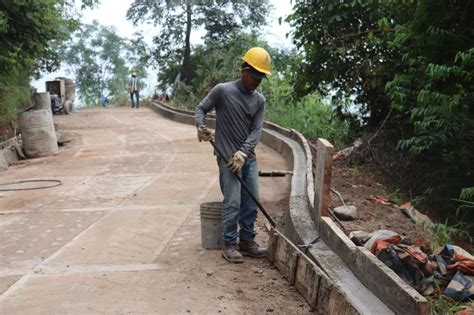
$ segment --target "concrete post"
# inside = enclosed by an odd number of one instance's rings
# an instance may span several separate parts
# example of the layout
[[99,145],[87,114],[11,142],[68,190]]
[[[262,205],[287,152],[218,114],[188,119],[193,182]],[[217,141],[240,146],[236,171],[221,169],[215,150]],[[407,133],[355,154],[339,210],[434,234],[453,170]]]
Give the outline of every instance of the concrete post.
[[51,113],[51,97],[49,92],[44,92],[40,93],[34,93],[33,95],[34,105],[36,109],[46,109],[50,111]]
[[326,140],[327,139],[318,138],[316,147],[317,151],[316,158],[314,187],[315,191],[314,196],[314,207],[316,224],[319,228],[320,216],[329,216],[329,210],[328,210],[330,199],[330,189],[332,169],[332,165],[333,145]]

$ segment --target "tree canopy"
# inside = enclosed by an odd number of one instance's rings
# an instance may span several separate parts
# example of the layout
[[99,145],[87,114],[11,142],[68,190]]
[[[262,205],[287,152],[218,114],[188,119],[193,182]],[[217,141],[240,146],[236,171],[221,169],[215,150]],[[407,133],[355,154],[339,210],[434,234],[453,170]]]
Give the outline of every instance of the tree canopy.
[[[418,187],[414,187],[414,193],[427,193],[433,201],[442,201],[445,206],[452,198],[458,198],[462,188],[473,186],[474,145],[474,108],[473,103],[474,81],[474,2],[467,0],[435,1],[360,1],[300,0],[295,3],[294,12],[288,19],[292,26],[295,45],[302,51],[303,60],[300,66],[301,72],[293,81],[296,95],[301,96],[316,90],[328,96],[336,91],[355,97],[354,107],[361,111],[368,131],[390,130],[400,153],[407,152],[421,171],[411,173],[411,177],[419,175]],[[392,172],[412,171],[408,164]]]
[[[28,1],[6,0],[0,2],[0,73],[5,74],[19,69],[37,73],[42,70],[51,71],[55,70],[59,67],[60,59],[56,50],[57,44],[67,39],[70,33],[78,26],[78,21],[74,18],[73,1],[58,1],[48,0]],[[81,2],[83,8],[95,5],[96,0],[86,0]]]
[[63,45],[62,52],[62,57],[64,62],[67,66],[67,70],[73,74],[82,100],[86,105],[96,105],[100,104],[102,96],[107,96],[110,102],[121,100],[123,101],[128,92],[127,83],[132,70],[137,71],[141,77],[146,77],[145,64],[141,61],[140,50],[136,46],[142,44],[143,39],[137,34],[135,40],[131,42],[119,36],[114,28],[102,26],[96,20],[92,24],[82,25],[77,31],[72,34],[71,39]]
[[[78,19],[79,13],[75,8],[75,1],[71,0],[1,0],[0,5],[0,129],[1,133],[7,133],[8,126],[14,122],[18,108],[24,106],[28,106],[30,102],[29,81],[32,76],[37,76],[43,71],[47,72],[56,70],[60,64],[60,58],[57,48],[79,24]],[[95,0],[84,0],[80,2],[81,8],[92,7],[99,1]]]
[[157,34],[153,40],[154,46],[151,53],[152,61],[160,66],[169,70],[174,68],[177,63],[181,66],[175,77],[179,72],[180,80],[186,82],[191,79],[189,74],[192,70],[190,66],[191,46],[190,39],[192,30],[203,26],[205,33],[204,38],[215,42],[225,43],[234,31],[249,28],[256,29],[264,23],[269,9],[268,0],[250,1],[241,0],[185,1],[165,1],[135,0],[127,12],[127,16],[134,24],[148,22],[157,27]]

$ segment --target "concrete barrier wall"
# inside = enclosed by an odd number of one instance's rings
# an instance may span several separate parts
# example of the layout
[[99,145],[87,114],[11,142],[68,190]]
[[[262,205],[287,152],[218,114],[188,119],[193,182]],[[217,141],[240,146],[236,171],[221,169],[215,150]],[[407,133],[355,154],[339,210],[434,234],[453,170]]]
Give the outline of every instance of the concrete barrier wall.
[[[428,301],[415,290],[406,284],[389,268],[363,247],[357,247],[348,238],[334,223],[329,217],[314,218],[315,198],[313,173],[312,156],[318,152],[298,131],[286,129],[272,123],[265,122],[261,140],[284,157],[293,169],[289,209],[285,226],[285,239],[296,244],[304,244],[313,239],[317,230],[326,243],[348,266],[354,274],[364,285],[397,314],[429,314]],[[326,290],[318,289],[317,299],[320,305],[327,305],[318,311],[331,314],[342,314],[342,309],[336,306],[345,305],[348,314],[354,314],[359,312],[352,306],[346,305],[349,300],[341,290],[331,282],[331,278],[324,273],[317,272],[319,285],[327,283]],[[175,110],[163,104],[157,103],[152,105],[153,109],[165,117],[183,123],[194,124],[194,113],[189,111]],[[285,256],[281,261],[287,261],[287,265],[281,264],[279,269],[291,283],[295,281],[297,273],[293,274],[287,270],[298,267],[298,261]],[[313,305],[315,290],[301,285],[299,290],[311,305]],[[295,142],[305,151],[303,159],[295,153]],[[215,128],[215,120],[211,115],[206,122],[207,127]],[[309,273],[308,279],[315,278],[313,267]],[[309,250],[308,254],[312,261],[318,260]],[[309,263],[301,262],[302,267],[305,271]],[[319,220],[317,229],[314,220]],[[279,246],[287,247],[291,245],[287,244]]]

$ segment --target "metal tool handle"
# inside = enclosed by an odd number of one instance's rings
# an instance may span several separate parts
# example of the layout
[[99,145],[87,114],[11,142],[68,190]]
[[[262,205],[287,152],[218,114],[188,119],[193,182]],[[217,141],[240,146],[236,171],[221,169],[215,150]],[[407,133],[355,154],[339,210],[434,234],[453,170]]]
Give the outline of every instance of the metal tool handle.
[[[266,218],[272,227],[273,227],[277,226],[266,210],[259,201],[257,197],[255,196],[251,190],[239,175],[239,174],[232,172],[256,204],[262,213]],[[218,154],[224,161],[228,165],[228,161],[222,153],[216,146],[213,140],[210,140],[211,145],[212,145]]]

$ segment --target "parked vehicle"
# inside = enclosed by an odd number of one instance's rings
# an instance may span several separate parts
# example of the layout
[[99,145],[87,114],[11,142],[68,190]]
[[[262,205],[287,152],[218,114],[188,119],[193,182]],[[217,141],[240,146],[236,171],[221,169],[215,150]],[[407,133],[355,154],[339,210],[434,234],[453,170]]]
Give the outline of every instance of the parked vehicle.
[[63,112],[67,114],[71,113],[74,109],[75,93],[75,85],[73,79],[63,77],[59,77],[54,80],[50,81],[46,81],[46,91],[50,93],[51,97],[51,107],[53,114]]

